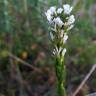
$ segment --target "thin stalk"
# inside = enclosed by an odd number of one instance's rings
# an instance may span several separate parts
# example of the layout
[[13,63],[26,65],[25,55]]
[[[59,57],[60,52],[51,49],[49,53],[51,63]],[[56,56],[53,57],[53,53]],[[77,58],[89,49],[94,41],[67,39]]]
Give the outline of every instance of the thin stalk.
[[65,83],[66,77],[65,73],[66,75],[66,68],[64,64],[64,58],[62,62],[61,58],[57,57],[56,59],[56,63],[55,67],[57,79],[57,92],[58,96],[67,96],[66,93],[65,85],[67,85]]
[[24,11],[27,16],[28,14],[27,15],[28,12],[28,7],[27,3],[28,5],[27,0],[23,0],[24,7]]
[[58,0],[58,4],[61,6],[63,2],[61,1],[63,0]]
[[4,1],[4,10],[5,22],[6,29],[8,32],[10,28],[9,27],[9,20],[8,7],[8,0],[4,0],[3,3]]
[[27,32],[30,31],[31,31],[29,22],[28,15],[28,0],[24,0],[20,3],[24,4],[22,6],[24,12],[25,20],[26,18],[25,23],[25,27]]

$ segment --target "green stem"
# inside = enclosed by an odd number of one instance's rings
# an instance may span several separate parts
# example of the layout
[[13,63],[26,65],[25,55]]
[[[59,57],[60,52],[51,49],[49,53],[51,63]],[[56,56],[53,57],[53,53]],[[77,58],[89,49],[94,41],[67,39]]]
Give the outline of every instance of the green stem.
[[57,87],[58,96],[66,96],[66,93],[63,82],[59,82],[58,80]]
[[56,59],[56,63],[55,67],[57,79],[57,93],[58,95],[56,96],[67,96],[66,93],[65,84],[66,86],[65,82],[66,78],[65,74],[66,72],[65,68],[66,69],[64,64],[64,60],[63,63],[60,58],[57,57]]

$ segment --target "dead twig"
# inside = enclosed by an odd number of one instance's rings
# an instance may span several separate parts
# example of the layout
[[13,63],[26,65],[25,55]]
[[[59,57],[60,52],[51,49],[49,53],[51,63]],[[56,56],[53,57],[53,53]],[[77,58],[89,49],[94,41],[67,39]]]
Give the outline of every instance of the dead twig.
[[23,60],[16,56],[11,53],[7,54],[12,58],[20,62],[24,65],[32,69],[33,70],[41,73],[42,72],[39,68],[35,67]]
[[84,79],[81,83],[73,94],[72,96],[76,96],[78,92],[79,92],[86,82],[90,77],[95,70],[96,68],[96,64],[94,65],[93,65],[91,69]]

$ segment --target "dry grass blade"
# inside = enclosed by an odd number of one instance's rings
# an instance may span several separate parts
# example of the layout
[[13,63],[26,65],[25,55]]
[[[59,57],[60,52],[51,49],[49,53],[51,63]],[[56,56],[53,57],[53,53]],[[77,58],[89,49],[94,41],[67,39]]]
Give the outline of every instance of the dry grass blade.
[[81,88],[82,90],[82,88],[86,82],[90,77],[95,70],[96,68],[96,64],[94,65],[93,66],[89,72],[81,83],[73,94],[72,96],[76,96],[77,94],[80,90]]

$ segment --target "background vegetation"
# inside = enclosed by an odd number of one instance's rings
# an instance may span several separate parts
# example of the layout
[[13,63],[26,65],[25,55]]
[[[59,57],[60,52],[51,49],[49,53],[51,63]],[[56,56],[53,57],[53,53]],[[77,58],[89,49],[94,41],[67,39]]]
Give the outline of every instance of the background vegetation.
[[[69,94],[74,91],[89,71],[94,63],[95,65],[96,63],[96,1],[94,0],[0,0],[0,96],[56,96],[55,91],[55,84],[56,78],[54,70],[54,62],[52,58],[52,48],[49,40],[49,36],[48,32],[49,32],[47,21],[44,13],[50,6],[54,5],[59,6],[65,3],[68,3],[74,6],[74,13],[76,18],[76,22],[75,26],[71,32],[68,34],[70,35],[67,46],[68,50],[66,55],[67,77],[66,88]],[[84,96],[89,93],[96,92],[96,72],[94,72],[94,73],[84,86],[77,96]]]

